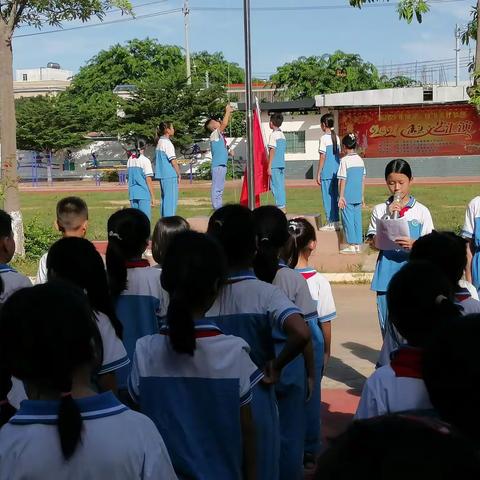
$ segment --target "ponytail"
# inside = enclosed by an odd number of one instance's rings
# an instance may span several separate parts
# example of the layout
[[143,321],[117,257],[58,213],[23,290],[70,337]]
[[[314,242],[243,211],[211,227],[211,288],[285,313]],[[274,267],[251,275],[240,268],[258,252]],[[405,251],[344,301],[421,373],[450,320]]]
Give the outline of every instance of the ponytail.
[[187,308],[188,302],[181,300],[174,294],[170,300],[167,313],[167,321],[169,328],[169,336],[171,345],[175,352],[182,354],[186,354],[193,356],[196,348],[195,329],[194,322],[191,311]]
[[290,235],[290,239],[284,251],[284,259],[290,268],[294,268],[297,266],[300,255],[309,245],[312,242],[316,242],[316,233],[314,228],[309,221],[302,217],[297,217],[288,221],[288,230]]
[[73,455],[80,440],[83,422],[80,411],[75,401],[73,400],[71,392],[61,393],[61,398],[58,413],[58,429],[60,440],[61,449],[65,460],[69,460]]
[[115,298],[119,296],[127,287],[127,276],[126,259],[123,255],[118,239],[114,238],[112,232],[109,232],[109,240],[106,252],[106,265],[111,294]]
[[330,129],[331,131],[331,140],[332,142],[334,155],[337,156],[339,155],[339,148],[337,136],[335,132],[334,121],[334,115],[330,113],[326,113],[328,114],[324,114],[321,118],[321,124],[325,125],[325,127]]
[[274,246],[268,237],[260,238],[256,256],[254,260],[254,270],[257,277],[261,280],[270,283],[272,283],[279,268],[279,248]]

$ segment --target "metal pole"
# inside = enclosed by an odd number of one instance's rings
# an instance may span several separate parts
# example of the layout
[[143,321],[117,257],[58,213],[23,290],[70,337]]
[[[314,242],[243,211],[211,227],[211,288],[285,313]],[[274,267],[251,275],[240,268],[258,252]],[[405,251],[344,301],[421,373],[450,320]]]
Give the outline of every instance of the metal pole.
[[459,85],[460,69],[460,47],[459,43],[460,37],[460,30],[458,24],[457,24],[455,28],[455,43],[456,65],[456,70],[455,85],[457,86]]
[[189,0],[184,0],[183,12],[184,16],[185,40],[186,65],[187,85],[191,85],[192,81],[191,76],[191,60],[190,56],[189,33],[189,17],[190,13],[189,4]]
[[250,0],[243,0],[244,18],[244,32],[245,54],[245,75],[246,97],[247,143],[247,174],[248,196],[248,207],[253,210],[255,207],[255,183],[254,160],[253,135],[253,110],[252,87],[251,42],[250,19]]

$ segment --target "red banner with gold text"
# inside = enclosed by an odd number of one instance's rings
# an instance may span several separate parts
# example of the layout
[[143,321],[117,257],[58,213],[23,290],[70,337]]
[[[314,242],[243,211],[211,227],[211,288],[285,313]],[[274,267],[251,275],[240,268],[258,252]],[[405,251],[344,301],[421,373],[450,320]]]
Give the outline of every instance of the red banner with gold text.
[[480,118],[475,108],[469,105],[441,106],[386,108],[365,108],[340,110],[339,116],[340,135],[353,132],[357,135],[359,150],[366,158],[432,156],[480,155]]

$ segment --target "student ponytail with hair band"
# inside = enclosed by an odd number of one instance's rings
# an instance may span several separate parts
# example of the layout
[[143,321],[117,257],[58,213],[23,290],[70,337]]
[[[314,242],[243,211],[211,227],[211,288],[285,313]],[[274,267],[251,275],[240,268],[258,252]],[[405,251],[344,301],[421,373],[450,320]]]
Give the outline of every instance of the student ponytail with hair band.
[[[127,208],[116,212],[107,221],[108,241],[106,256],[107,273],[111,291],[114,300],[117,316],[123,326],[123,340],[128,356],[132,360],[136,341],[143,336],[153,334],[158,331],[158,318],[166,314],[167,297],[160,284],[160,273],[159,269],[152,267],[143,255],[148,246],[150,235],[150,223],[148,217],[138,209]],[[126,382],[130,369],[129,364],[116,371],[117,381],[121,395],[126,393]]]
[[225,282],[227,269],[225,256],[219,244],[207,235],[195,232],[186,232],[178,234],[167,249],[162,270],[162,285],[170,296],[167,321],[158,334],[142,338],[137,343],[129,386],[130,394],[140,405],[141,411],[151,418],[165,437],[178,478],[239,479],[252,480],[256,478],[255,437],[251,411],[252,387],[264,377],[262,373],[249,357],[250,347],[243,339],[232,335],[225,335],[217,325],[205,316]]
[[340,163],[340,140],[335,132],[334,123],[334,115],[330,113],[321,116],[321,127],[324,133],[320,141],[319,153],[320,155],[316,181],[321,187],[326,220],[326,225],[321,229],[328,231],[338,230],[340,227],[339,219],[338,196],[338,187],[337,174]]
[[83,292],[70,284],[50,280],[49,283],[18,291],[5,303],[0,320],[0,368],[11,373],[25,384],[30,399],[23,401],[19,410],[0,431],[0,469],[3,478],[103,478],[106,471],[112,478],[124,480],[145,478],[140,472],[148,471],[152,478],[176,479],[165,445],[151,421],[121,404],[112,393],[97,394],[91,384],[91,378],[102,361],[102,346],[99,332],[87,299]]
[[157,129],[157,144],[155,154],[156,163],[155,178],[160,181],[161,193],[161,217],[175,216],[177,207],[179,185],[181,178],[180,168],[176,159],[175,149],[171,141],[171,137],[175,134],[175,130],[172,122],[161,122]]

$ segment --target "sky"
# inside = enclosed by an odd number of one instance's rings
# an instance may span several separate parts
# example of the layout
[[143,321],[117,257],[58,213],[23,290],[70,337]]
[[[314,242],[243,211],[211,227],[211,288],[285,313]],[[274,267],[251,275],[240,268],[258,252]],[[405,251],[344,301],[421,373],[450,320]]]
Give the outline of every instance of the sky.
[[[422,24],[399,21],[396,7],[387,3],[360,10],[348,6],[348,0],[252,0],[251,24],[253,73],[261,78],[275,72],[278,66],[302,56],[321,55],[339,50],[360,54],[363,59],[378,66],[429,60],[455,59],[455,24],[464,25],[469,19],[472,0],[435,0]],[[169,11],[182,8],[183,0],[133,0],[135,15],[143,17],[132,21],[56,33],[14,38],[14,69],[42,67],[51,61],[60,63],[62,68],[75,72],[99,51],[134,38],[155,38],[163,44],[185,45],[182,12],[154,16],[156,12]],[[222,51],[227,59],[243,66],[244,57],[242,0],[190,0],[190,43],[192,51]],[[27,35],[38,31],[31,28],[24,27],[17,30],[17,35]],[[121,19],[119,12],[113,12],[104,17],[106,21]],[[468,78],[467,69],[462,67],[460,79],[465,82]],[[453,79],[454,68],[445,70],[448,79]],[[468,57],[469,50],[463,46],[460,57]],[[80,25],[77,21],[63,24],[65,28]],[[313,9],[313,7],[335,6],[328,9]],[[57,29],[46,26],[44,31]],[[394,74],[399,70],[391,66]],[[90,24],[99,22],[94,18]]]

